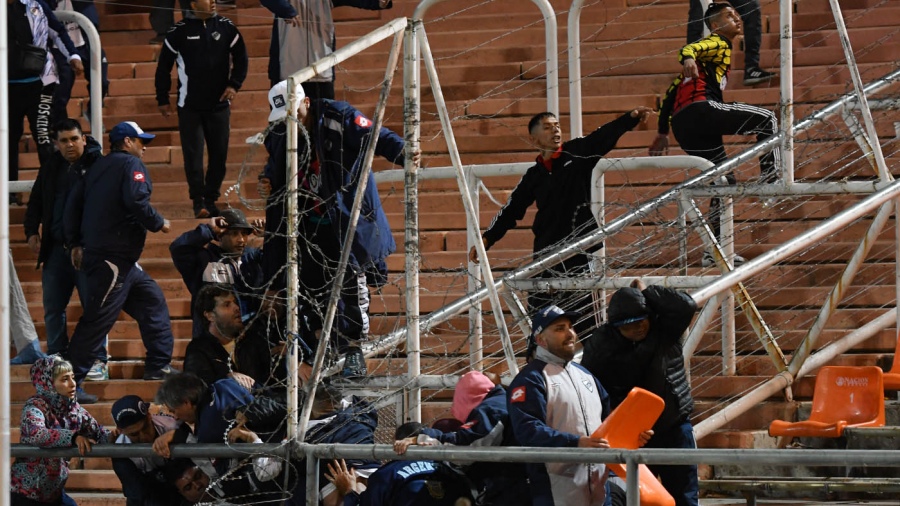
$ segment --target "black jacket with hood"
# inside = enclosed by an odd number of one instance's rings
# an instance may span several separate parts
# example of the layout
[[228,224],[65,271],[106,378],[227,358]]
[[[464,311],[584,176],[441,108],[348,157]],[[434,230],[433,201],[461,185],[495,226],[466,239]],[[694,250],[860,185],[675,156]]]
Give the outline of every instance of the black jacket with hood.
[[687,293],[654,285],[640,291],[635,288],[622,288],[614,294],[609,306],[609,323],[648,314],[651,324],[646,339],[638,342],[627,339],[610,323],[602,324],[584,343],[582,365],[598,378],[609,393],[612,407],[617,407],[635,385],[650,391],[665,399],[665,409],[653,427],[657,433],[671,428],[688,420],[693,409],[693,399],[684,366],[682,336],[690,324],[697,309],[696,303]]
[[[86,146],[83,154],[75,163],[70,165],[60,152],[56,152],[47,163],[41,166],[32,188],[24,221],[24,230],[26,238],[41,233],[41,244],[38,256],[36,268],[40,268],[41,264],[47,260],[55,241],[64,246],[64,237],[54,238],[52,230],[55,206],[59,206],[62,213],[65,206],[68,189],[73,187],[76,181],[81,178],[102,155],[99,143],[92,136],[86,136]],[[58,187],[60,181],[69,186],[61,195],[62,201],[56,202]]]

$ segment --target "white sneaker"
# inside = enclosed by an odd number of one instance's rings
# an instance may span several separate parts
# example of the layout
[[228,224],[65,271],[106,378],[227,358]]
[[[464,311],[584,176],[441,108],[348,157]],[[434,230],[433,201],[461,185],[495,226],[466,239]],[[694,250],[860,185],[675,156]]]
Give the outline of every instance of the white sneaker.
[[[703,255],[701,262],[701,267],[712,267],[716,266],[715,259],[710,251],[706,250]],[[745,258],[739,255],[734,255],[733,260],[733,266],[736,267],[746,262]]]
[[96,360],[91,368],[87,374],[85,379],[88,381],[105,381],[109,379],[108,365],[100,360]]

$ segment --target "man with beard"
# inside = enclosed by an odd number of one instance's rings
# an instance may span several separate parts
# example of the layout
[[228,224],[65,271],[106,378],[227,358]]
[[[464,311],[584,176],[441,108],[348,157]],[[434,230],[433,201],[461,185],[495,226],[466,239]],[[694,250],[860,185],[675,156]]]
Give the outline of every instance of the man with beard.
[[195,319],[202,319],[207,323],[204,331],[191,340],[185,352],[184,371],[195,374],[208,384],[212,384],[221,379],[232,378],[249,391],[257,384],[262,385],[270,376],[271,363],[269,347],[266,339],[253,332],[246,332],[241,317],[241,309],[230,287],[214,284],[203,286],[197,295],[194,312]]

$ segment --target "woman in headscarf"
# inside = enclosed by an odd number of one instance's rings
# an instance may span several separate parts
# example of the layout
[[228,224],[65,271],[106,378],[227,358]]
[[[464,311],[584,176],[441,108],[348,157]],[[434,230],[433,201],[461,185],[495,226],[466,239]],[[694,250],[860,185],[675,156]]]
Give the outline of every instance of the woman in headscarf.
[[[77,447],[82,456],[89,452],[92,444],[109,442],[112,434],[100,425],[76,400],[76,386],[72,365],[67,361],[55,356],[37,359],[31,369],[32,381],[36,389],[36,394],[28,399],[24,405],[20,425],[20,443],[42,448]],[[11,502],[12,506],[27,505],[75,505],[74,500],[65,493],[64,488],[69,473],[68,460],[61,457],[42,458],[17,458],[11,469]]]

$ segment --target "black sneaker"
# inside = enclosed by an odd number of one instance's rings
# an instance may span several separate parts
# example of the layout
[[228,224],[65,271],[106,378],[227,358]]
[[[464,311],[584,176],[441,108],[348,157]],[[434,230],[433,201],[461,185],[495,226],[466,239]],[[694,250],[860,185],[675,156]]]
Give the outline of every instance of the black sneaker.
[[177,374],[180,372],[169,364],[168,364],[162,368],[155,371],[145,371],[143,376],[143,380],[151,381],[152,380],[162,380],[171,375]]
[[79,404],[93,404],[97,402],[99,398],[95,395],[89,394],[82,389],[81,387],[77,387],[76,392],[76,399]]
[[365,358],[361,348],[357,347],[353,347],[348,349],[344,357],[344,365],[341,374],[342,377],[347,378],[359,378],[367,376],[367,370]]
[[210,214],[205,205],[203,199],[195,199],[193,202],[193,211],[196,219],[202,219],[209,218]]
[[743,84],[747,86],[762,83],[770,80],[776,77],[776,73],[769,72],[757,67],[752,67],[745,70]]
[[205,200],[204,202],[204,206],[210,218],[211,217],[218,217],[221,213],[221,209],[217,207],[215,201]]

